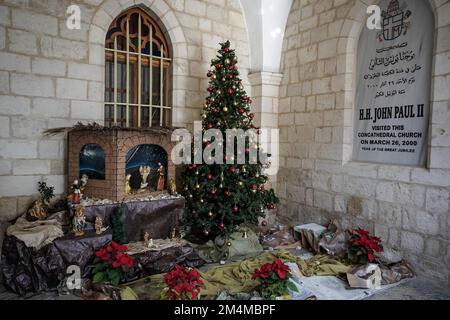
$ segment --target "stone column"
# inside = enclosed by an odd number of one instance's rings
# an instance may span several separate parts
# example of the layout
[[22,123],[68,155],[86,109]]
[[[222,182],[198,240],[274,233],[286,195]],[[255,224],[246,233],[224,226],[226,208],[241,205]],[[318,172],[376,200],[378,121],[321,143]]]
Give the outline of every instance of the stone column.
[[[255,125],[259,126],[263,129],[274,129],[278,130],[278,117],[279,95],[280,86],[283,74],[279,73],[267,72],[263,71],[249,74],[248,78],[252,87],[252,110],[255,115]],[[270,181],[268,187],[274,188],[276,192],[277,180],[277,173],[279,165],[279,140],[278,131],[272,132],[262,137],[261,142],[263,145],[269,141],[272,150],[266,148],[263,150],[272,154],[271,163],[272,161],[271,172],[274,173],[269,175]],[[270,223],[272,223],[275,217],[272,215],[267,217]]]

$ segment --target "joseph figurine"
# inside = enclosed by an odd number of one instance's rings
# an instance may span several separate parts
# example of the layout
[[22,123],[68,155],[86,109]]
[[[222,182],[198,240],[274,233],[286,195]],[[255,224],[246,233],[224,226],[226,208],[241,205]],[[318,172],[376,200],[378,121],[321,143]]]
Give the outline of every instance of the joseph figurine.
[[165,176],[165,170],[164,166],[160,163],[158,163],[158,167],[157,171],[159,175],[157,183],[157,191],[163,191],[165,188],[165,179],[164,174]]

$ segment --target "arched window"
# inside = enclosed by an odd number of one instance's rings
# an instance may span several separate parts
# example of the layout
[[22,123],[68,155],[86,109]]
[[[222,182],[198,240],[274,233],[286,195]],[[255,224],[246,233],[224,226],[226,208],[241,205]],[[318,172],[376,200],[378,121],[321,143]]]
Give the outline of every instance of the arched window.
[[171,109],[170,105],[171,85],[170,69],[171,63],[169,45],[161,29],[155,21],[141,8],[134,7],[119,15],[112,23],[106,35],[105,52],[105,126],[138,127],[165,126],[170,125]]

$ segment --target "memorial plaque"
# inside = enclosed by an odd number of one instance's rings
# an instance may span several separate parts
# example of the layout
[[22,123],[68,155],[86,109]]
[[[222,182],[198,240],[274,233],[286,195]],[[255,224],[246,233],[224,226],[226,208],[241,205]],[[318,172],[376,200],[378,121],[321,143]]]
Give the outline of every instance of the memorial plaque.
[[362,31],[358,46],[354,132],[353,160],[358,161],[417,166],[426,166],[429,121],[433,47],[434,43],[434,17],[428,1],[418,0],[382,0],[379,5],[382,11],[381,30],[371,30],[366,27]]

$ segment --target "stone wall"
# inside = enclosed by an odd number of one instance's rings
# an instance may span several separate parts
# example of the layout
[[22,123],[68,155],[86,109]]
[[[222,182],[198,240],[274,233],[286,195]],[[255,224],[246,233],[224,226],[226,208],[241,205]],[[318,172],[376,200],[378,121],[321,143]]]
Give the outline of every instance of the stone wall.
[[[237,50],[240,70],[246,84],[249,65],[249,50],[244,20],[238,0],[85,0],[81,1],[57,0],[5,0],[0,2],[0,221],[9,221],[21,214],[37,191],[37,182],[42,179],[55,186],[58,194],[65,192],[66,162],[66,141],[64,136],[44,137],[42,133],[45,129],[72,125],[77,122],[103,122],[104,60],[104,42],[107,29],[114,18],[122,11],[136,4],[142,4],[149,8],[159,17],[167,30],[173,46],[173,125],[178,126],[192,125],[194,119],[200,120],[200,111],[206,95],[207,81],[205,76],[219,43],[229,39]],[[70,30],[66,28],[66,8],[73,3],[81,7],[82,30]]]
[[429,147],[429,163],[427,168],[356,163],[351,161],[353,131],[355,52],[360,32],[365,25],[367,1],[351,0],[294,0],[285,34],[282,64],[283,78],[280,93],[279,113],[281,166],[278,177],[278,189],[282,202],[278,215],[290,223],[325,223],[332,218],[337,218],[345,228],[364,227],[380,236],[389,247],[400,250],[404,256],[414,264],[419,274],[440,279],[450,285],[450,217],[449,210],[450,174],[450,1],[430,1],[436,19],[436,34],[432,98],[431,136]]

